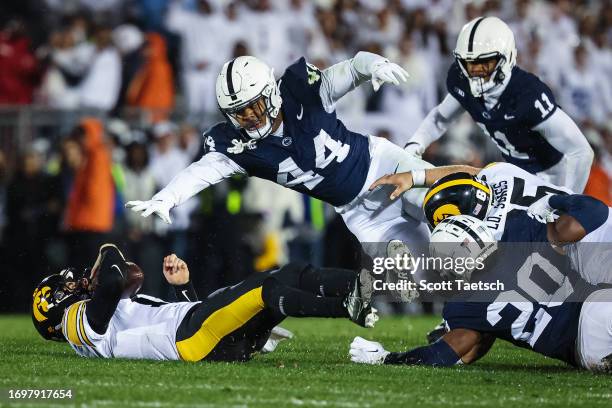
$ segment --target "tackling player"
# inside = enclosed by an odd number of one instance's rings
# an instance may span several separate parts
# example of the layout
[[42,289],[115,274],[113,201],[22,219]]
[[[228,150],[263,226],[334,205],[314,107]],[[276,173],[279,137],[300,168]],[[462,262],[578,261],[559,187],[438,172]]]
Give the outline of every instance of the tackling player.
[[[446,303],[443,312],[444,323],[448,331],[432,344],[405,352],[388,352],[381,344],[358,337],[352,342],[350,350],[351,360],[358,363],[379,364],[411,364],[438,366],[448,366],[473,363],[486,354],[496,339],[503,339],[513,344],[565,362],[571,365],[596,371],[612,369],[612,334],[609,329],[612,325],[612,289],[593,289],[584,302],[566,301],[574,293],[573,289],[579,285],[577,276],[562,275],[557,265],[566,258],[551,251],[523,252],[521,257],[513,253],[504,255],[489,251],[491,247],[476,245],[494,239],[483,222],[473,217],[461,215],[448,218],[440,222],[432,234],[432,240],[445,243],[448,253],[458,250],[465,252],[468,247],[472,252],[470,256],[487,260],[487,270],[515,278],[513,289],[499,293],[492,302],[474,301],[450,301]],[[555,284],[554,290],[548,291],[540,287],[535,282],[543,282],[542,277]],[[580,220],[566,214],[560,218],[587,228]],[[525,266],[529,267],[528,279],[525,273]],[[461,276],[469,280],[470,276]],[[548,276],[532,276],[539,274]]]
[[80,356],[89,357],[197,361],[247,361],[256,352],[261,350],[270,336],[271,330],[287,316],[302,317],[345,317],[365,327],[372,327],[377,318],[369,303],[369,295],[362,292],[362,279],[368,275],[347,270],[290,264],[273,271],[254,274],[234,286],[220,289],[202,301],[198,301],[185,262],[173,255],[164,258],[163,273],[167,280],[175,289],[179,302],[169,303],[144,295],[132,295],[137,290],[131,276],[143,273],[136,265],[126,261],[115,245],[107,244],[102,246],[90,275],[68,268],[43,280],[33,293],[32,318],[34,325],[43,338],[48,340],[67,341]]
[[360,242],[388,242],[393,239],[401,240],[413,250],[418,250],[428,243],[429,231],[422,219],[420,207],[424,190],[418,189],[404,196],[402,202],[390,202],[385,192],[370,192],[367,187],[380,176],[398,171],[427,168],[432,166],[382,138],[350,132],[336,116],[335,107],[338,100],[361,84],[371,81],[375,91],[384,83],[399,84],[407,79],[407,73],[397,65],[378,55],[360,51],[354,57],[322,70],[301,59],[289,66],[279,80],[275,80],[272,69],[255,57],[239,57],[226,63],[217,78],[216,94],[219,107],[227,121],[215,125],[204,133],[206,152],[202,158],[185,169],[150,200],[127,202],[127,207],[146,216],[154,214],[170,223],[169,211],[200,191],[236,173],[264,178],[331,204],[342,217],[347,226]]
[[428,114],[406,146],[407,151],[420,156],[429,145],[444,134],[452,121],[466,110],[476,123],[497,145],[505,160],[556,185],[563,186],[579,193],[583,191],[587,181],[594,155],[585,137],[570,117],[558,106],[550,89],[534,75],[524,71],[516,66],[517,52],[513,33],[503,21],[496,17],[479,17],[467,23],[460,32],[454,52],[455,61],[449,69],[446,84],[448,93],[441,103]]

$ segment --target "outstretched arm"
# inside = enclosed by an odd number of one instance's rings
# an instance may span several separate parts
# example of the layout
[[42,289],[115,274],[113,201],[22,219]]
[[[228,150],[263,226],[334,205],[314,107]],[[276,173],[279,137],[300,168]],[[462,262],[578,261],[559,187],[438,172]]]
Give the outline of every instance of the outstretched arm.
[[127,274],[127,270],[128,266],[123,256],[116,246],[107,244],[101,248],[98,257],[92,270],[92,278],[94,287],[93,291],[92,298],[87,305],[85,313],[90,326],[97,334],[104,334],[121,298]]
[[458,101],[452,95],[447,94],[440,104],[432,109],[421,123],[412,137],[406,144],[405,148],[411,152],[421,156],[427,147],[432,143],[440,138],[447,130],[451,122],[464,112],[464,110]]
[[326,69],[321,72],[321,83],[320,94],[323,105],[326,111],[330,112],[334,111],[336,102],[346,94],[360,85],[365,82],[371,80],[374,90],[377,91],[383,83],[392,83],[396,85],[407,80],[408,74],[404,69],[379,55],[367,52],[360,51],[353,58],[338,63]]
[[352,362],[374,364],[396,364],[442,366],[446,367],[455,365],[460,363],[469,364],[486,354],[492,343],[491,339],[476,331],[467,329],[453,329],[444,335],[440,340],[427,346],[420,347],[404,352],[387,352],[380,343],[368,341],[357,336],[351,345],[350,353]]
[[154,213],[167,223],[171,223],[169,212],[173,207],[181,204],[204,189],[238,173],[246,174],[246,171],[232,160],[223,154],[216,152],[209,152],[202,157],[199,161],[193,163],[181,171],[171,180],[169,184],[156,194],[148,201],[131,201],[126,203],[126,207],[131,209],[136,212],[141,212],[142,217],[146,217]]
[[420,170],[414,170],[410,172],[392,174],[383,176],[374,182],[369,189],[372,190],[381,185],[393,185],[397,188],[391,193],[390,198],[394,199],[413,187],[429,187],[442,177],[459,172],[465,172],[475,176],[483,169],[465,165],[452,165]]
[[590,169],[594,158],[594,153],[586,138],[575,123],[561,108],[557,108],[556,110],[550,117],[539,124],[533,129],[539,133],[556,149],[565,155],[561,161],[546,172],[553,176],[553,184],[564,186],[577,193],[582,193],[585,187],[590,173]]
[[198,301],[198,297],[192,282],[190,281],[188,265],[174,253],[165,257],[163,261],[163,273],[168,283],[172,285],[178,300],[181,301],[193,302]]

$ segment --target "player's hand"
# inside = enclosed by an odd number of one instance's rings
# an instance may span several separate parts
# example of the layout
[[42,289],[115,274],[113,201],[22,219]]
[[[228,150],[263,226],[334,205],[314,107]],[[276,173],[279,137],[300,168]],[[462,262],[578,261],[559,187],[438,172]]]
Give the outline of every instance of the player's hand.
[[386,83],[390,83],[397,85],[408,80],[409,75],[403,68],[396,64],[388,61],[379,63],[374,67],[371,78],[372,85],[375,92],[379,90],[382,84]]
[[547,194],[547,195],[536,201],[527,208],[527,213],[539,222],[544,223],[550,223],[555,221],[559,216],[555,211],[549,204],[549,200],[552,194]]
[[394,191],[390,195],[390,199],[393,200],[399,196],[406,191],[413,187],[413,182],[412,175],[409,171],[404,173],[399,173],[388,175],[383,176],[374,182],[369,188],[370,191],[381,185],[392,185],[396,187]]
[[184,261],[175,254],[172,254],[165,257],[163,261],[163,272],[164,276],[169,284],[176,286],[187,284],[189,281],[189,272],[188,267],[185,261]]
[[410,154],[419,158],[421,158],[423,153],[423,148],[419,143],[415,142],[408,142],[404,148],[404,150]]
[[357,336],[350,345],[349,353],[352,361],[356,363],[371,364],[383,364],[385,357],[389,354],[380,343],[367,340]]
[[146,201],[130,201],[125,204],[125,207],[130,209],[135,212],[140,213],[143,217],[147,217],[154,213],[158,216],[165,222],[168,224],[172,223],[169,213],[170,209],[174,206],[172,204],[166,201],[160,200],[150,200]]

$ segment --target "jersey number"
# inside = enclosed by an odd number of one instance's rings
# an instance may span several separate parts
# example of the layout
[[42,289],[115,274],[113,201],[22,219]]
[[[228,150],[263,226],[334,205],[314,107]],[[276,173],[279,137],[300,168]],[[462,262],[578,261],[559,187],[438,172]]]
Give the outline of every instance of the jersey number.
[[[551,102],[547,95],[543,92],[541,96],[542,101],[538,100],[534,101],[534,106],[540,111],[541,115],[542,118],[546,117],[554,108],[554,106]],[[541,102],[543,101],[544,103]]]
[[492,133],[487,129],[485,125],[477,122],[477,123],[484,133],[490,137],[494,142],[503,154],[518,159],[529,159],[528,154],[519,152],[516,147],[512,145],[505,134],[499,131],[495,131]]
[[[325,130],[321,129],[320,133],[313,139],[315,150],[315,164],[317,169],[323,169],[334,161],[340,163],[347,157],[350,150],[350,145],[342,143],[331,138]],[[311,170],[304,172],[295,162],[290,156],[280,163],[277,178],[278,183],[287,187],[291,187],[302,184],[308,189],[311,190],[323,180],[323,176]],[[326,157],[326,148],[331,152]],[[289,174],[294,178],[289,181]]]
[[542,198],[547,194],[562,195],[566,195],[567,193],[563,191],[555,189],[549,186],[541,185],[537,187],[535,196],[524,195],[525,184],[525,180],[517,177],[513,177],[514,182],[510,203],[515,205],[524,207],[528,207],[536,201]]
[[[514,290],[503,292],[498,295],[494,302],[487,307],[487,320],[493,327],[502,319],[502,311],[511,306],[520,313],[511,326],[511,333],[514,339],[525,341],[533,347],[552,318],[546,309],[562,305],[563,301],[573,292],[573,287],[569,281],[558,268],[540,254],[534,251],[526,260],[517,273],[517,283],[519,288],[528,296],[533,299],[554,298],[555,302],[547,302],[533,303],[521,294]],[[551,296],[532,279],[532,274],[537,271],[542,271],[554,282],[558,285],[558,288]]]

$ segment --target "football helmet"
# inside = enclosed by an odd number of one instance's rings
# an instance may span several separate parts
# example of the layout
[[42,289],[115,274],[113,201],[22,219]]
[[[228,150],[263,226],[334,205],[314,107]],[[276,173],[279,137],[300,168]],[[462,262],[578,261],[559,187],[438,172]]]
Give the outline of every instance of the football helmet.
[[492,197],[492,193],[491,189],[485,181],[477,177],[465,172],[457,172],[444,177],[435,182],[430,188],[426,194],[423,203],[423,209],[425,213],[427,221],[431,228],[435,228],[439,222],[448,217],[461,214],[473,216],[483,221],[491,205]]
[[[497,242],[484,222],[474,217],[466,215],[450,216],[441,221],[432,232],[429,247],[431,257],[450,258],[455,260],[453,267],[445,268],[446,262],[442,263],[444,269],[439,271],[442,276],[453,278],[461,278],[469,281],[473,270],[477,268],[477,262],[472,262],[470,268],[465,260],[470,259],[484,261],[497,250]],[[459,259],[463,259],[461,266],[455,262]]]
[[80,273],[74,268],[65,268],[61,272],[46,277],[36,288],[33,294],[32,315],[33,323],[40,335],[47,340],[65,341],[62,331],[61,324],[65,309],[79,300],[89,299],[91,297],[89,289],[89,280],[87,277],[88,269]]
[[216,95],[219,109],[229,122],[237,129],[242,129],[249,138],[257,140],[268,136],[272,131],[274,120],[278,117],[282,102],[280,91],[273,74],[273,70],[260,60],[252,56],[242,56],[225,63],[216,80]]
[[[479,97],[499,84],[503,82],[505,78],[509,78],[516,63],[517,53],[514,36],[512,31],[507,24],[497,17],[479,17],[464,25],[459,34],[454,52],[455,57],[461,70],[468,80],[471,92],[475,97]],[[473,62],[492,59],[497,58],[497,64],[487,81],[481,77],[471,77],[467,71],[466,62]]]

